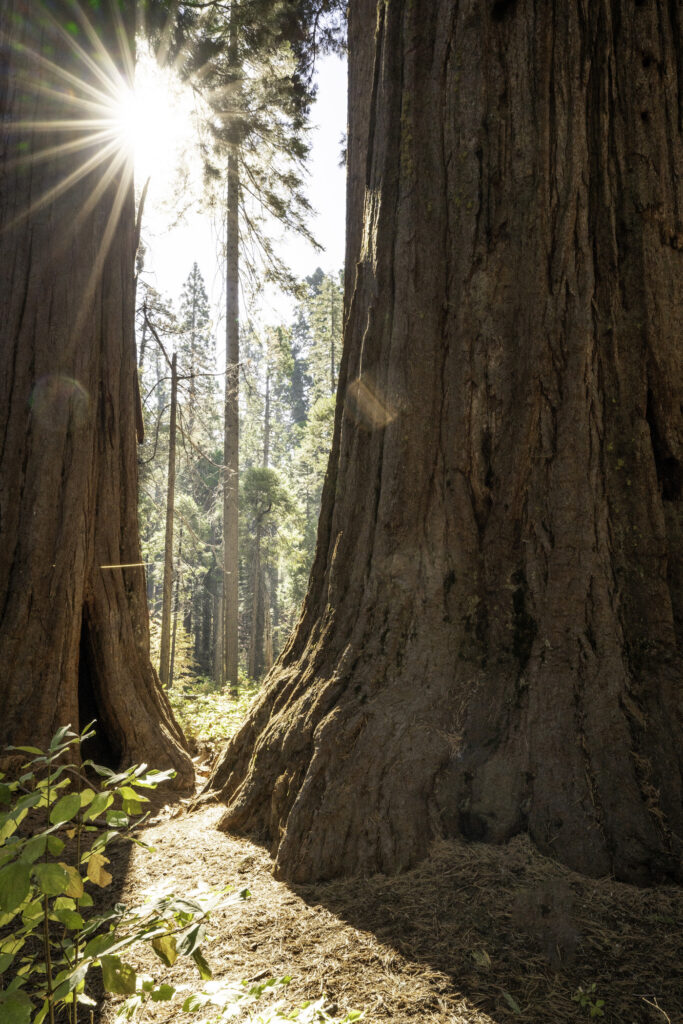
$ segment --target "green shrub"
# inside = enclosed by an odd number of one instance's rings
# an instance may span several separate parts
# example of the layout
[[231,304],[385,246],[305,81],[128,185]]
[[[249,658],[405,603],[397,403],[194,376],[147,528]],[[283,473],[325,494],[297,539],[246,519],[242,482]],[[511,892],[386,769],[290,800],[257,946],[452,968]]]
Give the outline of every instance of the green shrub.
[[[104,991],[125,997],[117,1013],[131,1021],[148,1001],[178,1001],[178,1010],[192,1015],[209,1006],[216,1008],[212,1020],[221,1021],[234,1017],[237,1004],[249,1008],[265,996],[278,994],[291,978],[269,979],[260,983],[214,981],[201,949],[207,917],[218,903],[245,901],[251,893],[245,889],[236,894],[230,886],[211,896],[190,899],[170,893],[131,909],[120,903],[99,911],[87,887],[105,889],[112,881],[105,852],[114,841],[127,840],[145,847],[133,831],[144,818],[145,792],[174,776],[172,771],[158,772],[141,765],[116,773],[91,761],[68,760],[93,733],[87,730],[79,736],[65,726],[58,731],[45,752],[30,746],[6,748],[11,754],[31,756],[14,779],[0,773],[0,1018],[3,1024],[55,1024],[56,1017],[78,1024],[79,1008],[96,1005],[85,989],[94,969],[99,970]],[[192,958],[202,984],[200,992],[186,992],[139,972],[123,955],[144,942],[167,968],[183,955]],[[301,1024],[347,1024],[363,1016],[354,1010],[341,1020],[328,1016],[321,999],[287,1011],[280,1001],[254,1019],[263,1024],[297,1021]]]
[[[145,764],[116,773],[91,761],[75,762],[67,759],[92,732],[77,735],[65,727],[57,732],[46,752],[30,746],[8,748],[10,753],[30,756],[14,780],[0,774],[0,927],[5,936],[0,942],[0,1017],[4,1024],[54,1023],[56,1010],[63,1007],[70,1022],[77,1024],[79,1005],[95,1005],[84,989],[91,969],[99,967],[106,992],[134,995],[138,984],[137,972],[120,955],[139,942],[147,942],[166,965],[183,955],[192,957],[202,978],[211,976],[200,949],[209,908],[206,902],[169,895],[135,909],[119,904],[98,912],[88,888],[106,888],[111,882],[106,852],[111,843],[122,838],[139,843],[132,830],[149,798],[144,794],[175,774],[148,770]],[[152,982],[144,993],[153,999],[163,998],[165,993]]]

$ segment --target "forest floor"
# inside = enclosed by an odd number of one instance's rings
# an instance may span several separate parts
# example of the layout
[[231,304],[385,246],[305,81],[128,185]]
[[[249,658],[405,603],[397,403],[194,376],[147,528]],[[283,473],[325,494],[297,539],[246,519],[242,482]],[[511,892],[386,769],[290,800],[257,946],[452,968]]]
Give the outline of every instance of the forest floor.
[[[131,904],[168,891],[185,896],[230,885],[251,891],[249,900],[230,903],[212,913],[203,950],[216,978],[252,981],[291,976],[290,984],[276,987],[288,1010],[322,997],[328,1013],[341,1019],[350,1009],[362,1010],[368,1024],[514,1024],[566,1024],[599,1019],[609,1024],[683,1024],[683,889],[671,886],[645,890],[608,880],[581,877],[539,854],[523,836],[502,847],[439,841],[428,858],[413,870],[394,878],[378,876],[296,887],[274,879],[268,850],[246,839],[218,831],[221,807],[178,802],[159,807],[141,835],[154,851],[135,847],[112,859],[121,902]],[[199,991],[203,985],[186,957],[166,970],[151,952],[142,953],[136,965],[172,985]],[[210,1009],[188,1016],[169,1003],[148,1003],[143,1019],[157,1024],[211,1019]],[[268,1020],[268,1001],[264,998],[235,1020]],[[114,997],[102,1008],[101,1024],[113,1024],[117,1002]]]

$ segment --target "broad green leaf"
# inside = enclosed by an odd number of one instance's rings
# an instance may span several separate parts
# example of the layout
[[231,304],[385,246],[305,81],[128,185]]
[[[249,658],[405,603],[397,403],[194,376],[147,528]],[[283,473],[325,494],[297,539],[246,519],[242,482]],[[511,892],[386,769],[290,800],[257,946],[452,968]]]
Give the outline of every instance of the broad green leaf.
[[11,746],[7,749],[14,751],[18,751],[33,754],[37,756],[43,756],[45,752],[34,746]]
[[175,777],[177,772],[173,769],[159,770],[152,769],[145,774],[146,768],[145,764],[138,766],[135,772],[135,785],[153,789],[158,787],[162,783]]
[[108,810],[106,813],[106,820],[108,825],[116,829],[128,827],[130,820],[127,814],[122,811],[114,810]]
[[53,917],[71,931],[78,931],[83,928],[85,923],[83,917],[75,911],[63,909],[53,911]]
[[192,952],[191,956],[197,966],[200,976],[204,980],[208,980],[212,978],[212,971],[202,954],[200,949],[196,949]]
[[75,899],[67,896],[61,896],[54,901],[53,908],[54,911],[61,910],[77,910]]
[[20,816],[10,815],[3,815],[0,824],[0,845],[2,845],[8,838],[14,834],[22,820],[26,817],[27,811],[24,810]]
[[136,790],[128,786],[122,786],[119,790],[123,800],[130,800],[138,802],[149,802],[147,797],[138,793]]
[[41,899],[34,899],[25,906],[22,911],[22,921],[25,927],[30,927],[43,917],[44,911]]
[[197,994],[192,994],[183,1001],[182,1008],[183,1012],[195,1012],[204,1007],[209,1000],[208,996]]
[[114,796],[110,793],[102,792],[97,794],[87,808],[83,815],[83,821],[90,821],[96,818],[107,810],[114,801]]
[[17,938],[12,935],[4,939],[0,944],[0,952],[14,955],[25,945],[25,938]]
[[95,957],[99,956],[116,944],[117,938],[114,931],[102,934],[96,936],[87,943],[84,949],[84,955],[87,957]]
[[136,990],[136,973],[131,966],[122,962],[118,956],[101,956],[100,961],[102,969],[104,989],[110,993],[120,995],[134,995]]
[[82,907],[93,907],[93,900],[91,895],[87,892],[83,892],[79,898],[79,905]]
[[114,777],[114,772],[110,769],[104,766],[96,764],[90,759],[84,761],[82,767],[85,768],[91,768],[99,775],[110,780]]
[[54,1001],[68,1003],[73,1002],[73,996],[70,994],[81,986],[86,975],[92,964],[90,961],[83,961],[74,969],[67,969],[59,972],[55,980],[56,984],[53,993]]
[[50,1004],[48,999],[45,999],[43,1005],[38,1013],[34,1019],[33,1024],[42,1024],[49,1011]]
[[96,852],[91,854],[88,860],[87,869],[87,875],[90,880],[100,887],[105,887],[111,883],[112,879],[111,874],[104,869],[104,865],[110,861],[101,854]]
[[60,727],[51,740],[48,751],[53,752],[62,745],[69,745],[64,743],[66,737],[76,739],[76,735],[70,730],[70,725]]
[[90,788],[86,788],[79,793],[81,807],[84,808],[91,804],[95,797],[96,796],[95,791]]
[[42,856],[45,852],[47,844],[47,837],[44,835],[37,835],[26,842],[20,854],[20,859],[23,863],[32,864]]
[[191,955],[201,944],[205,937],[205,928],[203,924],[198,924],[188,930],[182,938],[178,947],[178,951],[179,955]]
[[178,956],[175,936],[168,934],[155,937],[151,942],[152,947],[164,964],[169,967],[173,966]]
[[198,901],[183,897],[178,897],[173,904],[175,910],[177,910],[189,915],[203,914],[204,909]]
[[61,864],[48,863],[46,864],[35,864],[32,868],[32,872],[36,879],[38,886],[45,895],[49,896],[60,895],[66,892],[69,885],[69,874]]
[[60,798],[50,812],[50,822],[53,824],[59,824],[73,819],[79,812],[81,805],[80,798],[78,793],[70,793]]
[[12,912],[21,905],[29,894],[31,865],[18,862],[7,865],[0,870],[0,910],[7,912]]
[[119,836],[119,831],[107,829],[99,834],[93,843],[90,851],[86,851],[82,858],[82,862],[89,858],[90,854],[97,852],[100,852],[106,848],[113,838]]
[[14,954],[8,953],[0,953],[0,975],[4,973],[8,969],[12,962],[14,958]]
[[156,1002],[165,1001],[170,1001],[175,993],[176,989],[172,986],[167,984],[162,984],[157,989],[152,990],[150,994],[152,1001]]
[[44,796],[42,792],[36,790],[24,795],[18,799],[14,807],[8,816],[20,822],[26,816],[22,813],[44,802]]
[[128,815],[136,816],[142,814],[142,805],[139,800],[127,799],[123,799],[122,804],[124,812]]
[[31,1000],[26,993],[20,990],[0,992],[0,1018],[4,1024],[29,1024],[33,1007]]
[[502,994],[506,1002],[515,1014],[521,1014],[522,1012],[520,1007],[516,1000],[507,992],[503,990]]
[[17,939],[10,937],[0,943],[0,974],[6,971],[19,951],[25,946],[25,939]]
[[51,834],[47,839],[47,845],[48,851],[51,856],[59,856],[64,849],[65,845],[64,841],[57,836]]
[[0,786],[0,804],[5,805],[9,804],[11,801],[11,794],[12,792],[9,785],[2,783]]

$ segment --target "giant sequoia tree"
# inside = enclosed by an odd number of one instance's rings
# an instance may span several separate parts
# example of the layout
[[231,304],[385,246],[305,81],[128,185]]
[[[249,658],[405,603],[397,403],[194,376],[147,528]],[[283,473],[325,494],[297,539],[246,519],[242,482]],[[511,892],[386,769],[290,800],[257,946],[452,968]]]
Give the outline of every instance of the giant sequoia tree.
[[223,826],[268,834],[280,873],[294,880],[408,867],[425,854],[433,837],[444,835],[498,842],[526,830],[540,847],[580,871],[642,881],[681,875],[681,705],[683,590],[681,359],[683,243],[682,28],[680,5],[657,0],[434,2],[355,0],[350,10],[349,220],[346,329],[334,442],[323,498],[316,559],[300,624],[252,715],[230,746],[213,779],[228,804]]
[[[116,131],[115,101],[131,65],[134,3],[79,4],[70,0],[42,4],[27,0],[4,0],[0,8],[0,109],[3,127],[0,131],[0,319],[2,323],[2,370],[0,377],[0,660],[3,664],[1,742],[45,742],[60,723],[79,725],[97,717],[103,751],[112,761],[142,759],[160,766],[174,765],[185,783],[193,776],[184,743],[149,661],[147,609],[137,527],[136,372],[133,328],[135,221],[131,168]],[[121,50],[122,39],[129,45],[128,60]]]

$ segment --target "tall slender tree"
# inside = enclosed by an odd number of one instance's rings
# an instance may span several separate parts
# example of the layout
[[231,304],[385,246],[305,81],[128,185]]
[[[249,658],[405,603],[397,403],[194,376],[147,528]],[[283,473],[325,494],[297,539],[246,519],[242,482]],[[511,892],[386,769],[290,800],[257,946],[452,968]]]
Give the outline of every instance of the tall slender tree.
[[[226,192],[226,343],[223,542],[224,551],[222,664],[224,680],[235,688],[238,680],[238,603],[239,383],[239,292],[246,279],[270,280],[291,288],[295,280],[275,252],[265,224],[269,218],[312,239],[305,222],[311,208],[303,192],[302,169],[307,152],[306,117],[312,94],[303,71],[306,50],[300,45],[309,35],[308,25],[315,8],[300,2],[287,6],[273,0],[260,0],[251,4],[231,3],[227,15],[223,6],[207,7],[196,32],[196,45],[188,69],[206,97],[211,112],[204,147],[208,178]],[[291,46],[297,39],[298,57]]]
[[450,0],[425,7],[405,0],[360,0],[350,7],[348,232],[346,270],[346,332],[333,446],[324,493],[316,556],[302,620],[254,709],[213,776],[228,805],[223,826],[268,834],[282,875],[299,880],[359,871],[396,871],[415,863],[438,835],[499,842],[526,831],[540,848],[581,872],[643,882],[682,876],[682,807],[683,468],[681,267],[683,18],[678,4],[611,0],[588,3]]

